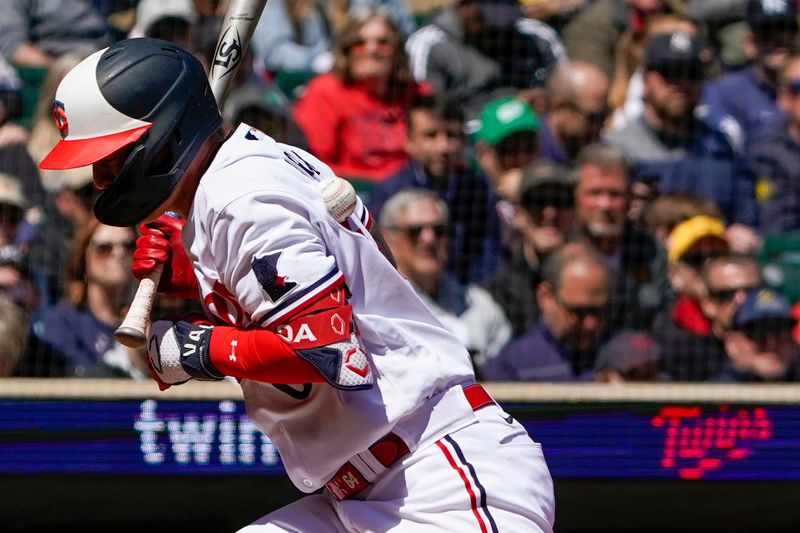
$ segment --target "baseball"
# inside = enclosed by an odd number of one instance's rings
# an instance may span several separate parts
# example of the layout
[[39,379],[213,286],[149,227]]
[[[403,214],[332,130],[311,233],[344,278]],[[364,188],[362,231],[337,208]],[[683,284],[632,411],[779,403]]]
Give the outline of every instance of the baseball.
[[323,200],[328,211],[337,222],[343,222],[353,213],[356,203],[356,193],[353,187],[349,182],[342,178],[334,177],[319,182],[318,186]]

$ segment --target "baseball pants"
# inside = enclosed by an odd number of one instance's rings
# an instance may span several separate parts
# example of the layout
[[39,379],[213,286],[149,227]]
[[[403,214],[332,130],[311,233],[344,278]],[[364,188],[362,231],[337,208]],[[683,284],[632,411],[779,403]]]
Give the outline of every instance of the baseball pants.
[[477,422],[451,433],[433,444],[418,450],[392,466],[365,491],[351,500],[337,501],[328,491],[308,496],[273,512],[240,530],[240,533],[295,532],[309,533],[344,532],[372,533],[385,532],[500,532],[504,533],[551,532],[554,524],[554,507],[553,484],[540,445],[532,441],[523,427],[495,404],[476,411]]

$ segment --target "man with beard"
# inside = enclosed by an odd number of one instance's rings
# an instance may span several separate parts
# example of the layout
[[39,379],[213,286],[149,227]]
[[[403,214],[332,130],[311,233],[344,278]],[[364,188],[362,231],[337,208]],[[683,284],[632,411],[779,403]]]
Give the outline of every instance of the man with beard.
[[681,31],[656,36],[648,44],[645,55],[644,94],[644,111],[640,118],[605,136],[607,142],[621,148],[633,165],[635,178],[654,184],[661,193],[685,193],[712,200],[718,205],[737,238],[732,240],[742,253],[757,247],[758,239],[752,228],[758,224],[753,181],[740,158],[741,138],[735,119],[708,112],[707,108],[697,105],[706,73],[706,53],[696,36]]
[[610,327],[647,328],[660,303],[666,287],[665,257],[652,236],[635,227],[627,216],[630,199],[629,171],[624,153],[618,148],[607,144],[597,143],[586,147],[580,153],[577,160],[578,180],[575,191],[576,227],[571,237],[588,243],[603,256],[613,272],[613,288],[607,319]]
[[746,18],[750,31],[746,38],[745,47],[753,51],[756,59],[750,67],[722,76],[705,87],[702,103],[707,105],[713,114],[730,116],[737,122],[744,136],[745,144],[749,145],[762,129],[775,121],[780,115],[776,102],[778,78],[790,54],[797,51],[798,9],[796,2],[787,0],[748,0]]
[[542,272],[543,281],[536,288],[536,299],[542,311],[542,318],[534,327],[504,348],[497,357],[489,361],[484,370],[483,379],[505,381],[590,381],[594,379],[595,350],[605,331],[605,311],[610,292],[610,272],[603,257],[588,245],[580,243],[569,243],[553,253],[545,262]]
[[609,83],[608,78],[602,70],[591,63],[578,60],[573,60],[558,68],[548,80],[546,88],[548,112],[542,116],[539,132],[539,156],[564,164],[572,163],[581,147],[598,140],[609,113],[607,102]]

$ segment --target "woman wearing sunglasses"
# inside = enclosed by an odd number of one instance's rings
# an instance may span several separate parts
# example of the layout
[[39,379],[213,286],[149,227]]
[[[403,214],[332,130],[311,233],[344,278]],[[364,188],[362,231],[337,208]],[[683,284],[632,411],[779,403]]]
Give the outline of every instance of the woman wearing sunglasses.
[[401,167],[408,158],[405,151],[406,133],[406,114],[413,98],[424,91],[410,76],[402,36],[386,11],[370,9],[358,10],[351,16],[334,45],[334,64],[331,72],[320,75],[310,81],[304,94],[298,99],[293,112],[294,118],[307,140],[312,153],[328,164],[338,176],[370,182],[382,181]]
[[114,331],[121,322],[129,296],[133,277],[131,271],[136,235],[132,228],[105,226],[93,218],[78,231],[74,239],[65,281],[66,293],[60,302],[45,313],[39,327],[33,327],[40,346],[38,355],[52,359],[61,375],[76,377],[125,377],[144,378],[148,376],[142,354],[118,344],[114,339]]

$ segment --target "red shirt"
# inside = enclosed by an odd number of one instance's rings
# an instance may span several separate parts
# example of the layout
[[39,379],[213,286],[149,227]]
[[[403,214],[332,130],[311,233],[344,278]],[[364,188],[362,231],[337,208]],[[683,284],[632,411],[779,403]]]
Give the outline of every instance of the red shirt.
[[425,91],[424,87],[414,83],[391,99],[381,99],[367,92],[357,84],[347,85],[334,74],[322,74],[311,80],[295,105],[293,112],[294,119],[305,135],[312,152],[331,167],[336,174],[343,177],[381,181],[398,170],[408,158],[404,148],[406,139],[406,113],[412,97]]

